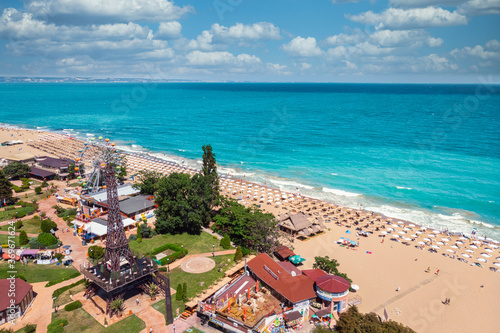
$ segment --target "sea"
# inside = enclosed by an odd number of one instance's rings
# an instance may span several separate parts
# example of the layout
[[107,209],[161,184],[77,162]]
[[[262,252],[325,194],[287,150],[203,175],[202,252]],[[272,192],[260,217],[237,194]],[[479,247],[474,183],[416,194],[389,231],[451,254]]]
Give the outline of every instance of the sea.
[[0,122],[4,125],[59,132],[83,139],[99,136],[108,137],[122,149],[147,154],[200,168],[203,145],[210,144],[215,152],[219,171],[233,176],[354,208],[361,208],[438,229],[470,233],[476,228],[476,234],[500,241],[500,85],[486,83],[451,85],[445,84],[235,83],[138,83],[0,83]]

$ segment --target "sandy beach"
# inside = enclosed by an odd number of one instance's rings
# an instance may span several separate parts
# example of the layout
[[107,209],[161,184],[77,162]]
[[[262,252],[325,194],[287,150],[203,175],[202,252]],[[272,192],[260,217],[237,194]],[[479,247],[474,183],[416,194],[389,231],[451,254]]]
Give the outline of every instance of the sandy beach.
[[[326,256],[337,259],[340,264],[339,270],[347,274],[360,288],[353,296],[359,296],[362,301],[358,308],[363,312],[375,312],[382,316],[385,308],[390,318],[409,326],[418,332],[495,332],[500,324],[495,305],[500,297],[500,274],[494,271],[500,264],[500,249],[498,243],[486,243],[462,238],[458,235],[450,235],[438,230],[424,229],[417,225],[354,209],[347,208],[286,192],[260,184],[256,184],[225,176],[221,181],[221,193],[239,199],[243,204],[260,204],[262,208],[280,218],[287,214],[304,212],[312,223],[319,221],[325,226],[322,232],[305,240],[295,239],[292,245],[295,252],[305,258],[304,269],[312,268],[315,256]],[[0,147],[0,159],[21,152],[40,156],[47,155],[74,158],[83,145],[82,141],[59,134],[18,129],[0,128],[0,142],[16,140],[22,140],[24,144]],[[196,170],[173,163],[152,158],[145,155],[135,154],[127,156],[127,169],[129,175],[145,169],[163,173],[182,172],[194,174]],[[360,244],[352,249],[341,246],[336,242],[342,237],[347,237]],[[368,237],[357,237],[356,227],[371,233]],[[449,305],[442,304],[447,297],[451,300]]]

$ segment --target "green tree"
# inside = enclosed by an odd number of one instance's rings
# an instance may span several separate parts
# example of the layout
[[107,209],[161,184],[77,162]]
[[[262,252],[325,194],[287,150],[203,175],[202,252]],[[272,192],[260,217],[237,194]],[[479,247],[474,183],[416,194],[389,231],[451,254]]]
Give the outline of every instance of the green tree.
[[203,222],[202,218],[203,214],[200,199],[192,189],[190,176],[187,174],[173,173],[166,177],[161,178],[158,187],[156,194],[156,203],[158,207],[156,214],[155,231],[161,234],[179,234],[185,232],[192,234],[200,234],[202,228]]
[[9,164],[3,168],[3,172],[4,172],[6,177],[10,178],[14,178],[14,179],[22,177],[26,177],[29,173],[31,169],[28,165],[18,162],[14,162]]
[[141,224],[139,223],[137,223],[137,242],[140,243],[142,242]]
[[43,232],[39,234],[37,238],[37,242],[38,242],[44,245],[44,246],[48,246],[57,244],[58,241],[56,237],[49,233],[43,233]]
[[272,253],[275,248],[280,245],[279,237],[286,237],[280,234],[276,226],[275,218],[273,214],[264,212],[255,205],[248,208],[238,203],[236,200],[228,198],[222,201],[222,208],[214,218],[213,230],[221,234],[228,234],[233,242],[237,245],[259,252]]
[[212,151],[211,145],[207,145],[202,147],[203,151],[203,161],[202,172],[203,176],[207,179],[210,186],[211,191],[211,195],[208,203],[210,210],[216,205],[220,194],[219,189],[219,179],[217,171],[217,166],[216,162],[215,155]]
[[[341,314],[334,328],[335,332],[344,333],[360,333],[364,332],[383,333],[416,333],[412,329],[401,324],[391,320],[387,322],[381,322],[375,313],[361,314],[358,310],[356,306],[352,306],[345,312]],[[325,333],[327,332],[315,331],[313,333]]]
[[104,255],[105,249],[102,247],[97,245],[93,245],[88,248],[88,254],[89,258],[94,259],[101,259]]
[[49,233],[50,233],[51,228],[53,230],[55,230],[57,229],[57,224],[53,221],[50,219],[46,219],[41,222],[41,227],[42,232]]
[[72,163],[69,163],[68,170],[68,175],[69,173],[68,179],[74,179],[75,177],[75,166],[76,166],[74,161],[70,162]]
[[133,185],[135,189],[139,189],[141,194],[147,194],[151,195],[155,194],[155,193],[158,188],[158,184],[164,176],[160,173],[153,171],[141,170],[138,174],[139,182]]
[[230,249],[231,247],[231,240],[229,235],[227,234],[225,234],[223,238],[222,238],[220,242],[220,246],[224,249]]
[[313,264],[313,268],[317,269],[321,269],[327,273],[330,274],[336,275],[344,278],[352,284],[352,280],[344,273],[339,273],[338,268],[339,264],[336,259],[331,259],[327,256],[324,257],[315,257],[315,263]]
[[126,178],[127,174],[127,170],[126,163],[123,163],[120,167],[120,168],[117,173],[118,179],[120,180],[124,180]]
[[183,283],[182,294],[182,300],[186,302],[188,301],[187,292],[187,283],[185,282]]
[[12,185],[7,179],[4,174],[3,170],[0,170],[0,207],[4,205],[4,201],[6,205],[12,202],[13,202],[13,194]]
[[183,296],[183,289],[182,284],[179,283],[176,290],[176,299],[177,301],[181,301]]
[[38,187],[35,187],[35,193],[38,195],[42,193],[42,189],[39,185]]
[[20,245],[25,245],[29,243],[29,239],[25,230],[21,230],[20,234],[19,235],[19,241]]
[[243,257],[243,255],[241,247],[242,246],[238,246],[235,253],[234,257],[234,261],[237,262],[241,261]]

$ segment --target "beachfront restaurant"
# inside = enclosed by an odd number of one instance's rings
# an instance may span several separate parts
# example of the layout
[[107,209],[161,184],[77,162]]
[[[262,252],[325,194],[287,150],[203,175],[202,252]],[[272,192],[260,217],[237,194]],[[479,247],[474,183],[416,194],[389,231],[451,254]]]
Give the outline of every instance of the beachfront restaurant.
[[69,174],[68,170],[69,166],[72,161],[67,159],[49,157],[47,156],[35,157],[36,167],[40,169],[44,169],[55,173],[59,177],[64,178],[68,176]]
[[121,213],[128,218],[138,221],[143,219],[143,214],[145,218],[146,217],[151,215],[153,210],[155,209],[154,196],[136,195],[137,196],[130,197],[123,200],[119,203]]
[[308,220],[306,215],[302,213],[298,213],[293,215],[287,216],[279,222],[279,226],[281,231],[288,233],[294,236],[304,236],[306,237],[312,234],[312,223]]
[[315,312],[316,316],[323,317],[335,313],[339,314],[346,311],[348,307],[350,284],[347,280],[339,276],[330,275],[319,269],[303,270],[302,272],[313,280],[316,293],[321,304],[321,307],[316,307],[319,311]]
[[286,331],[290,328],[300,328],[304,322],[309,319],[309,304],[317,297],[314,288],[314,281],[305,275],[290,262],[276,262],[266,254],[260,254],[247,263],[244,274],[219,290],[213,295],[198,304],[198,313],[206,317],[211,324],[217,328],[233,332],[245,332],[249,331],[271,333],[277,330]]

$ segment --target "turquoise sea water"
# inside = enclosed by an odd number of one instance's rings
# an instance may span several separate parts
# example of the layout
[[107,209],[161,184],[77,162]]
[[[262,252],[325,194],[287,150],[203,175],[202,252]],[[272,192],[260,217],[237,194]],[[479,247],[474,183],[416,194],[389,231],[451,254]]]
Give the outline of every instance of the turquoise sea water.
[[240,177],[342,204],[371,210],[426,225],[469,233],[476,226],[481,234],[500,240],[500,86],[466,85],[336,84],[183,83],[141,84],[7,84],[0,84],[0,123],[61,131],[84,138],[92,134],[109,137],[125,149],[142,151],[199,165],[202,144],[211,144],[216,154],[220,169]]

